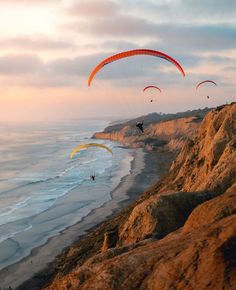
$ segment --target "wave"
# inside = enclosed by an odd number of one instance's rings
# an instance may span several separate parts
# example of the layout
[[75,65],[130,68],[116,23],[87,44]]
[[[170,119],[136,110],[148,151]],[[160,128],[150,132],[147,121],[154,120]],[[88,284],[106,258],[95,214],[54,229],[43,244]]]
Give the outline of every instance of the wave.
[[8,232],[7,234],[3,235],[1,235],[0,239],[0,243],[1,243],[6,240],[9,239],[13,238],[13,237],[22,232],[26,232],[26,231],[31,229],[32,227],[33,226],[29,223],[27,223],[26,226],[21,229],[16,230],[10,233]]
[[[29,181],[25,184],[23,186],[31,185],[45,182],[52,181],[52,180],[60,178],[67,174],[69,172],[77,168],[78,167],[78,160],[75,165],[69,167],[64,169],[56,175],[48,178],[41,179]],[[98,158],[94,158],[89,160],[83,160],[79,165],[84,166],[82,165],[86,165],[90,163],[95,162],[99,159]],[[74,164],[74,161],[73,162]]]
[[[9,207],[6,208],[10,210],[7,210],[3,213],[0,214],[0,217],[2,217],[10,215],[15,211],[19,209],[20,208],[24,207],[31,198],[32,197],[28,197],[24,199],[25,200],[20,201],[17,203]],[[0,224],[1,226],[1,221]]]

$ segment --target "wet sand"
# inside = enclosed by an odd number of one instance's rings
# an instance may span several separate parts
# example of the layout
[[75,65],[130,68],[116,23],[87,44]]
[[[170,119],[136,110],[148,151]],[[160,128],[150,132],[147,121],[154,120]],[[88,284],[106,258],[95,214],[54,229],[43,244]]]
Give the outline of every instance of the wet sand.
[[58,235],[51,238],[43,245],[33,249],[29,255],[13,265],[7,267],[0,271],[0,287],[6,288],[10,286],[14,289],[25,281],[29,279],[36,273],[40,271],[46,267],[48,263],[52,262],[55,257],[66,247],[72,244],[76,240],[87,233],[89,229],[97,225],[126,206],[134,201],[143,191],[146,188],[158,179],[158,171],[161,170],[161,166],[156,166],[157,160],[156,153],[144,153],[142,149],[136,149],[134,159],[132,162],[130,174],[122,178],[120,184],[112,191],[112,199],[99,208],[95,209],[78,223],[64,230]]

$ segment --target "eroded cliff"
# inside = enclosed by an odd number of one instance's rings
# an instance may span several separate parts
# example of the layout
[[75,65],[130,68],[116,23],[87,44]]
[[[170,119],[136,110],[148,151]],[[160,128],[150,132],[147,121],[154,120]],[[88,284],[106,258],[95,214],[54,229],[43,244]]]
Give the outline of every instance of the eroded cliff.
[[231,106],[223,106],[216,109],[209,113],[204,119],[195,138],[187,144],[171,167],[171,171],[175,173],[173,176],[174,180],[173,183],[183,190],[192,191],[197,191],[206,190],[223,192],[234,183],[236,174],[236,158],[235,154],[236,144],[236,104],[232,104]]
[[230,104],[216,109],[209,113],[201,123],[196,134],[191,134],[200,125],[192,125],[192,121],[183,128],[181,119],[180,134],[178,124],[175,131],[174,123],[170,125],[168,130],[162,129],[163,124],[147,128],[148,132],[166,138],[166,134],[175,139],[185,131],[188,140],[173,163],[169,174],[148,190],[132,205],[111,219],[102,224],[87,236],[65,252],[61,257],[54,270],[54,277],[44,289],[50,290],[63,289],[126,289],[192,289],[236,289],[236,134],[236,104]]
[[[235,289],[236,281],[236,253],[235,249],[236,245],[236,219],[235,215],[227,215],[216,222],[203,226],[199,223],[198,228],[187,231],[182,230],[173,233],[160,240],[147,240],[124,247],[116,248],[111,249],[90,259],[82,266],[75,269],[74,271],[62,278],[57,279],[52,285],[46,288],[51,290],[62,289],[134,289],[210,289],[218,290],[227,289]],[[203,213],[209,209],[200,208]],[[235,193],[234,199],[230,201],[236,204]]]

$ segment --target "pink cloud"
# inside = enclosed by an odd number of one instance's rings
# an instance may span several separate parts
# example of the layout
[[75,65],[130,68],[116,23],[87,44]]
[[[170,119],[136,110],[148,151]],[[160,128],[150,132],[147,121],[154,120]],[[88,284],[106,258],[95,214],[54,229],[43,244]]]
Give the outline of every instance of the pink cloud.
[[0,47],[3,48],[14,48],[26,50],[61,50],[70,48],[76,48],[76,45],[73,43],[68,41],[57,39],[52,39],[47,37],[39,36],[35,37],[29,36],[21,36],[17,37],[4,39],[0,39]]
[[29,5],[33,4],[31,5],[38,4],[36,5],[45,4],[57,3],[61,1],[59,0],[0,0],[0,4],[15,4],[20,5],[25,4]]
[[116,15],[119,11],[119,7],[115,2],[107,0],[98,0],[100,1],[94,0],[81,0],[76,4],[72,6],[67,10],[68,14],[76,16],[93,17],[112,17],[112,15]]

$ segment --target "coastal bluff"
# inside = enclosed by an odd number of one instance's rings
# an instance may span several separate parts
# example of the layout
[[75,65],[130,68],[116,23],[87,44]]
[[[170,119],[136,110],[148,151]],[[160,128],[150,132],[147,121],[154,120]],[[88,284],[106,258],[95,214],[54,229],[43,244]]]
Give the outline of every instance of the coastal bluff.
[[[144,148],[147,150],[152,150],[166,145],[165,147],[171,150],[175,150],[181,149],[187,139],[192,138],[196,132],[203,118],[209,109],[198,110],[181,113],[164,115],[152,114],[121,124],[112,125],[107,127],[103,132],[98,132],[93,135],[93,138],[98,139],[110,139],[108,140],[118,141],[126,146],[134,148]],[[144,135],[135,126],[136,122],[140,121],[144,119]]]
[[22,285],[17,289],[72,290],[83,289],[106,290],[153,289],[159,290],[180,289],[210,289],[219,290],[236,288],[236,103],[232,103],[214,109],[201,115],[185,116],[171,120],[163,120],[156,122],[147,122],[144,135],[140,135],[130,124],[116,125],[111,126],[106,130],[95,134],[93,138],[100,138],[116,140],[127,146],[146,148],[160,154],[165,150],[175,151],[175,158],[172,163],[167,174],[143,193],[138,200],[98,226],[63,252],[49,267]]

